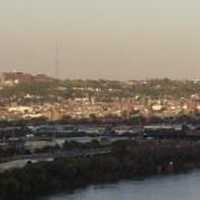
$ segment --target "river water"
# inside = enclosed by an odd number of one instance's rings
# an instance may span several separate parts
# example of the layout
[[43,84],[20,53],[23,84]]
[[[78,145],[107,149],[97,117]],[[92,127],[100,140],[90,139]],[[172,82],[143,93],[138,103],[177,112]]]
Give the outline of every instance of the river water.
[[56,195],[46,198],[46,200],[200,200],[200,169],[186,174],[177,175],[161,176],[157,176],[138,181],[132,181],[134,180],[127,181],[123,181],[116,183],[112,184],[98,185],[94,186],[90,186],[84,189],[78,190],[71,194],[67,194],[65,193]]

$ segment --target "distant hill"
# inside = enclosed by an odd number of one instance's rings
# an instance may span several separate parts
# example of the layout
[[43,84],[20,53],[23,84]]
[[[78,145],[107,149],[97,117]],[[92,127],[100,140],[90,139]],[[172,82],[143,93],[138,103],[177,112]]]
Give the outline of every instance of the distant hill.
[[24,96],[28,94],[43,96],[48,98],[53,95],[57,97],[61,96],[62,97],[95,97],[98,99],[105,101],[109,100],[109,102],[111,98],[118,98],[136,97],[142,99],[148,97],[160,99],[171,98],[192,98],[200,101],[200,81],[188,80],[180,80],[162,79],[140,80],[142,81],[136,80],[127,81],[107,80],[100,79],[98,80],[92,80],[88,79],[84,80],[79,79],[71,80],[72,79],[60,80],[56,79],[43,74],[39,74],[35,75],[30,74],[21,72],[3,72],[0,77],[0,97],[20,96]]
[[26,73],[20,72],[3,72],[1,75],[1,82],[7,83],[11,82],[9,83],[36,83],[34,82],[41,83],[50,83],[56,81],[56,79],[50,77],[44,74],[40,74],[34,75]]

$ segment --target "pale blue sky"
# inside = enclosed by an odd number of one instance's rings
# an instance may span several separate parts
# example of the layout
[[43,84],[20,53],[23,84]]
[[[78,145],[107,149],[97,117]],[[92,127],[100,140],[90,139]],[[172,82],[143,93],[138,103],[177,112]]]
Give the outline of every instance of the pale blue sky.
[[59,73],[60,77],[73,78],[98,78],[121,79],[138,79],[158,77],[183,78],[200,78],[200,1],[194,0],[103,0],[0,0],[0,71],[4,71],[19,70],[28,72],[54,74],[54,69],[56,46],[57,42],[59,45],[59,55],[60,65]]

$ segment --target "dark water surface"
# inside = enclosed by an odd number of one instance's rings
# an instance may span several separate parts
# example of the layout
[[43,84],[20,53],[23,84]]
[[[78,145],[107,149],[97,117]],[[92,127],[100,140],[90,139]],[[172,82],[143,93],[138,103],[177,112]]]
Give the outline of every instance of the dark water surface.
[[134,180],[127,181],[123,181],[113,184],[109,184],[93,186],[90,186],[84,189],[78,190],[71,194],[66,193],[54,195],[56,196],[50,196],[44,200],[200,200],[200,170],[197,170],[186,174],[176,175],[163,176],[159,176],[148,178],[142,181],[132,181]]

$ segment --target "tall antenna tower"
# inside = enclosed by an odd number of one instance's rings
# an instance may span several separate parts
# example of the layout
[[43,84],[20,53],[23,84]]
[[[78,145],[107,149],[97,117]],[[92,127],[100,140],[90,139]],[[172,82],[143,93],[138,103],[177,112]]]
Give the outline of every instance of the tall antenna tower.
[[60,47],[58,41],[56,44],[55,60],[55,76],[58,80],[59,79],[59,75],[60,61]]

